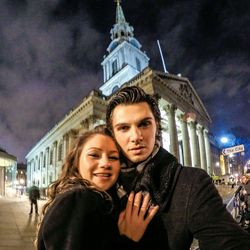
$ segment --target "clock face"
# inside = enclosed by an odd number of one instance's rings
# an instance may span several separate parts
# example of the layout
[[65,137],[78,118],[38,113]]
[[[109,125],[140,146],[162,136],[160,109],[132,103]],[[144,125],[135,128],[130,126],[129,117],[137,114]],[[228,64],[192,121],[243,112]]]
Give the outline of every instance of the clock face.
[[112,90],[112,94],[113,94],[119,89],[118,85],[115,85]]

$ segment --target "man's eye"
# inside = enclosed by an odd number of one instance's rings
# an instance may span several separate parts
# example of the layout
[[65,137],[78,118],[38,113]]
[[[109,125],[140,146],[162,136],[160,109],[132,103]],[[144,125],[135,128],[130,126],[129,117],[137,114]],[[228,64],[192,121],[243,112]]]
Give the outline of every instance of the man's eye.
[[122,126],[118,128],[118,131],[127,131],[129,127],[127,126]]
[[147,127],[152,123],[149,121],[144,121],[142,122],[141,122],[139,126],[142,127]]

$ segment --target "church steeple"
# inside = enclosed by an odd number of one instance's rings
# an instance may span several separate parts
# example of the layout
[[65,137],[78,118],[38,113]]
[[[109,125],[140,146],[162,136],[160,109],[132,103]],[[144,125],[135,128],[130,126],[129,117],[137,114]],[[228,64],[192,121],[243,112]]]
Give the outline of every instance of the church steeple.
[[110,32],[111,36],[111,42],[107,49],[108,55],[103,57],[105,58],[102,63],[104,75],[104,84],[100,88],[104,95],[110,95],[124,84],[135,76],[148,66],[149,59],[144,52],[140,51],[141,45],[139,42],[134,36],[134,31],[133,27],[129,25],[125,18],[122,8],[121,4],[121,0],[115,0],[116,4],[116,22],[113,26]]
[[111,43],[107,50],[110,53],[116,46],[124,41],[124,40],[129,41],[134,40],[134,44],[139,48],[141,47],[140,43],[134,38],[133,30],[134,32],[134,30],[132,26],[130,26],[128,22],[127,23],[120,3],[122,1],[118,0],[115,0],[116,3],[117,1],[116,12],[116,22],[110,32],[111,36],[111,40],[115,42],[111,42]]
[[116,13],[116,23],[124,23],[126,22],[125,17],[123,13],[123,12],[122,8],[120,4],[121,0],[115,0],[116,4],[117,2]]

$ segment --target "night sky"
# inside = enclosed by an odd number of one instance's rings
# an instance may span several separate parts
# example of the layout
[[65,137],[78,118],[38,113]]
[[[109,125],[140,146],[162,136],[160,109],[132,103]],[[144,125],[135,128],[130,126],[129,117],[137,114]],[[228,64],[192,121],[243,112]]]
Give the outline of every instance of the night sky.
[[[101,62],[110,42],[110,30],[115,22],[115,4],[113,0],[45,0],[41,1],[33,0],[0,0],[0,146],[12,154],[18,157],[18,161],[24,161],[24,157],[39,139],[43,136],[90,92],[94,88],[98,89],[103,83]],[[201,98],[212,119],[211,132],[218,137],[222,135],[232,128],[241,126],[249,132],[250,111],[250,0],[148,0],[122,0],[122,6],[126,19],[134,28],[134,33],[150,59],[150,67],[156,70],[163,70],[156,40],[160,40],[168,71],[174,74],[180,73],[189,79]]]

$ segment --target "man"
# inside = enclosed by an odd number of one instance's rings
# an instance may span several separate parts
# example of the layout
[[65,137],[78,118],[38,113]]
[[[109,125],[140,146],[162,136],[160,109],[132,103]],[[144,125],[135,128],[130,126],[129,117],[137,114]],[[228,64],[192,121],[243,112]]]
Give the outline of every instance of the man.
[[245,209],[244,218],[244,228],[250,232],[250,199],[250,175],[248,174],[246,174],[241,177],[241,181],[244,187],[242,192],[244,201],[244,211]]
[[33,204],[35,207],[35,211],[37,216],[38,214],[38,207],[37,200],[40,199],[40,192],[38,187],[34,185],[31,187],[30,188],[28,193],[29,193],[30,206],[31,204],[30,213],[29,212],[30,216],[33,212]]
[[[159,247],[155,245],[156,249],[165,249],[178,250],[189,249],[194,237],[199,240],[200,249],[216,250],[219,249],[249,249],[250,243],[250,235],[238,226],[223,204],[222,200],[213,184],[211,179],[206,172],[198,168],[184,167],[178,163],[176,158],[160,146],[161,119],[159,108],[155,99],[151,96],[145,93],[141,88],[135,87],[127,87],[117,92],[111,99],[107,108],[106,118],[107,126],[113,135],[121,149],[122,153],[122,164],[121,183],[126,192],[137,191],[151,192],[152,202],[158,204],[160,208],[159,212],[160,222],[157,227],[151,230],[152,236],[156,234],[163,233],[161,240],[166,242],[165,246]],[[149,234],[144,237],[151,237]]]

